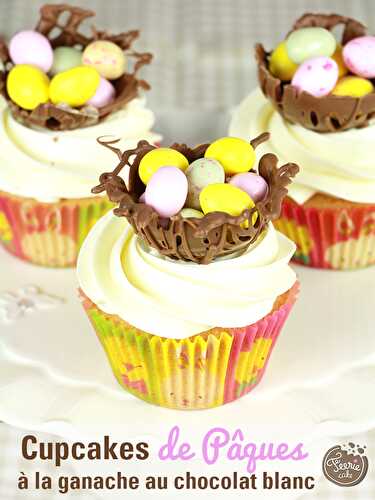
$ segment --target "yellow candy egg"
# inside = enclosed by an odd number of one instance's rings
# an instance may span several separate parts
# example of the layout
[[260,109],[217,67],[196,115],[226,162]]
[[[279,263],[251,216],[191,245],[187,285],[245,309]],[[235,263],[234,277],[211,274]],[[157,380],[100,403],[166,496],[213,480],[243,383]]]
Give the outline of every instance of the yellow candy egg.
[[49,100],[49,80],[46,74],[38,68],[31,65],[21,64],[13,67],[8,76],[6,85],[10,99],[23,109],[29,110],[33,110],[39,105],[45,103]]
[[224,137],[213,142],[207,149],[205,153],[205,158],[212,158],[220,162],[224,169],[226,174],[230,174],[230,175],[238,173],[247,172],[252,168],[255,161],[255,151],[251,144],[242,139],[233,137]]
[[64,103],[74,107],[79,107],[84,105],[87,101],[93,97],[100,83],[100,75],[95,69],[87,66],[79,66],[60,73],[54,76],[50,85],[50,99],[55,104]]
[[349,71],[347,67],[345,65],[342,54],[342,46],[338,44],[334,53],[330,58],[334,59],[338,67],[339,73],[339,78],[340,78],[346,75]]
[[104,40],[99,40],[89,44],[84,50],[82,58],[82,62],[86,65],[94,67],[99,73],[103,77],[107,79],[117,79],[125,73],[127,65],[127,59],[122,49],[113,42]]
[[332,92],[333,95],[340,96],[349,96],[357,98],[364,96],[374,91],[374,87],[370,80],[364,78],[352,76],[348,76],[339,80]]
[[189,163],[186,157],[180,152],[170,148],[157,148],[147,153],[142,159],[139,165],[139,170],[138,170],[140,178],[145,185],[147,184],[154,173],[160,168],[164,166],[174,166],[184,171],[188,168]]
[[[248,194],[240,189],[230,184],[226,184],[210,184],[203,189],[200,194],[200,202],[203,213],[205,214],[213,212],[223,212],[233,216],[239,216],[246,209],[254,208],[254,202]],[[253,222],[254,224],[257,218],[257,213],[254,213],[253,218]]]
[[276,77],[283,81],[287,81],[291,80],[298,67],[298,65],[291,60],[287,52],[285,40],[275,48],[270,57],[269,62],[269,68],[272,74]]

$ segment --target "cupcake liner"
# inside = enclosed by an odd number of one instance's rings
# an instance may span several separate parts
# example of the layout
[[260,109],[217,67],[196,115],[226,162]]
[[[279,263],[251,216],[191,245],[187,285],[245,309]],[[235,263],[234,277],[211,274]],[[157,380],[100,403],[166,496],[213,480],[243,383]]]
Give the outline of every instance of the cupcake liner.
[[81,292],[82,302],[88,316],[106,353],[115,376],[123,388],[135,396],[153,404],[176,409],[204,409],[219,406],[237,399],[250,391],[260,382],[277,339],[297,296],[299,286],[297,282],[288,292],[278,298],[272,312],[254,324],[243,328],[216,328],[189,338],[178,340],[151,335],[136,328],[117,316],[104,313]]
[[6,250],[17,257],[34,264],[50,267],[67,267],[75,265],[80,247],[91,228],[99,218],[105,214],[113,205],[105,198],[97,197],[73,200],[66,200],[54,203],[42,203],[35,200],[12,195],[4,192],[0,192],[0,241]]
[[283,203],[280,219],[274,222],[274,227],[296,243],[297,250],[293,258],[295,262],[311,267],[338,270],[346,270],[363,268],[375,264],[375,205],[358,206],[354,204],[352,208],[329,207],[322,208],[305,207],[287,199]]

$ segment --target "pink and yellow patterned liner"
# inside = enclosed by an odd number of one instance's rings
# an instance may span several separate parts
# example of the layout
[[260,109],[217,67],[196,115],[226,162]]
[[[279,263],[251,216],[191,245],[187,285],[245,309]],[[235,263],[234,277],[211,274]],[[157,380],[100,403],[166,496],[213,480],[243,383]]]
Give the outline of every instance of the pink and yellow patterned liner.
[[310,267],[335,270],[350,270],[363,268],[375,264],[375,205],[359,206],[354,204],[352,208],[322,208],[304,207],[288,200],[284,200],[280,219],[274,222],[276,229],[295,242],[297,246],[297,251],[292,259],[296,262]]
[[83,305],[105,351],[115,376],[122,387],[133,395],[150,403],[173,409],[206,409],[222,405],[237,399],[254,389],[263,377],[269,358],[284,324],[296,299],[299,287],[298,282],[288,292],[278,298],[272,312],[254,324],[243,328],[216,328],[189,338],[180,340],[164,338],[146,333],[132,326],[117,316],[104,313],[81,292]]
[[73,200],[65,200],[54,203],[42,203],[35,200],[16,196],[0,191],[0,242],[4,248],[16,257],[35,264],[48,267],[71,267],[75,265],[81,245],[93,225],[113,206],[106,198],[96,197]]

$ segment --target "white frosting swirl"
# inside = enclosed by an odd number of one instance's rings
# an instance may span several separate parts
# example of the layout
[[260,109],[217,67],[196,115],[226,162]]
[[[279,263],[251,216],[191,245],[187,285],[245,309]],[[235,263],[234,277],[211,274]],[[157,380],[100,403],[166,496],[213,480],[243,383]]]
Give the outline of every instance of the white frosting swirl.
[[109,213],[95,225],[82,247],[78,262],[78,278],[83,292],[103,311],[109,314],[115,314],[136,327],[153,334],[171,338],[185,338],[215,327],[242,327],[256,322],[270,312],[277,297],[291,288],[296,280],[296,275],[288,264],[295,250],[295,245],[270,225],[266,230],[264,236],[245,253],[237,257],[216,261],[208,265],[170,260],[145,247],[125,218],[119,218]]
[[299,165],[300,171],[295,180],[289,188],[289,195],[301,205],[317,192],[323,192],[352,202],[367,203],[375,203],[375,160],[371,154],[375,137],[375,123],[363,129],[354,129],[333,133],[318,133],[307,129],[299,125],[290,123],[283,119],[264,96],[260,90],[256,90],[243,101],[234,113],[230,127],[230,135],[236,136],[248,139],[253,138],[262,132],[267,131],[271,133],[271,139],[257,149],[257,153],[274,152],[283,163],[291,161]]
[[121,139],[118,146],[123,149],[133,148],[141,138],[156,143],[161,137],[151,132],[154,121],[154,113],[145,107],[145,99],[136,98],[129,102],[124,109],[112,115],[100,124],[70,131],[52,131],[30,128],[16,122],[2,101],[1,107],[0,134],[0,190],[16,195],[34,198],[43,202],[53,202],[62,199],[84,198],[91,196],[91,188],[98,183],[98,179],[101,173],[107,170],[112,170],[116,162],[116,158],[113,153],[96,142],[98,136],[110,135]]

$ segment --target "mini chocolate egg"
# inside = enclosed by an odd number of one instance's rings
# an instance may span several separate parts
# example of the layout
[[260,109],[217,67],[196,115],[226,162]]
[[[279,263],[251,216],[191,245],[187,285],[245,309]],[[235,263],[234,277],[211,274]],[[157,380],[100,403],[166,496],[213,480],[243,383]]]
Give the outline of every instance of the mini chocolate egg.
[[335,51],[333,55],[331,56],[333,60],[337,63],[338,69],[338,74],[339,78],[340,78],[346,75],[349,71],[344,62],[343,57],[342,50],[343,50],[341,45],[339,44],[338,43]]
[[361,36],[353,39],[346,44],[343,49],[343,58],[346,65],[352,73],[365,78],[375,78],[375,36]]
[[141,160],[139,166],[139,176],[143,183],[146,185],[157,170],[162,167],[168,165],[174,166],[184,171],[188,168],[189,163],[186,157],[178,151],[171,148],[157,148],[148,152]]
[[28,30],[18,32],[18,33],[12,37],[9,43],[9,54],[12,61],[15,65],[23,64],[32,65],[37,67],[47,73],[51,68],[53,61],[53,50],[50,42],[47,37],[36,31]]
[[101,108],[111,103],[115,98],[116,92],[114,86],[109,81],[102,77],[100,77],[100,82],[98,87],[93,97],[88,100],[87,104],[94,106],[98,108]]
[[323,56],[321,57],[317,57],[307,60],[299,66],[291,82],[300,92],[305,91],[317,97],[327,96],[332,91],[336,84],[338,79],[338,67],[335,61],[331,58]]
[[296,64],[300,64],[309,59],[321,56],[329,57],[333,54],[336,48],[336,40],[332,33],[327,29],[320,27],[306,27],[294,31],[287,37],[286,44],[286,48],[290,59]]
[[205,158],[212,158],[220,162],[224,169],[226,174],[232,175],[237,173],[248,172],[252,167],[255,161],[255,151],[251,144],[245,140],[234,137],[224,137],[213,142],[207,149],[205,153]]
[[185,208],[181,210],[180,214],[182,218],[197,218],[199,219],[204,217],[204,214],[199,210],[197,210],[189,208]]
[[38,68],[34,66],[21,64],[13,67],[9,73],[6,84],[10,99],[23,109],[32,110],[36,108],[40,104],[46,103],[49,99],[49,80],[46,74]]
[[349,96],[353,97],[358,98],[373,92],[374,88],[373,84],[368,80],[360,77],[352,76],[348,76],[339,80],[332,92],[333,95],[342,96]]
[[241,173],[234,176],[230,179],[229,183],[237,187],[248,194],[255,203],[259,201],[264,199],[268,192],[268,185],[263,177],[255,173],[251,172]]
[[269,68],[272,74],[276,77],[283,81],[290,81],[298,67],[289,57],[286,48],[286,44],[284,40],[274,49],[269,59]]
[[100,75],[95,69],[87,66],[79,66],[56,75],[52,78],[50,86],[50,99],[55,104],[65,103],[73,107],[79,107],[85,104],[88,100],[94,96],[100,82]]
[[[244,210],[254,207],[254,202],[248,194],[232,184],[210,184],[201,191],[200,198],[201,207],[204,214],[215,212],[223,212],[235,216],[241,215]],[[253,220],[253,224],[257,218],[257,213],[254,213]]]
[[53,75],[63,72],[78,66],[82,65],[82,52],[74,47],[61,46],[54,49],[53,54],[53,63],[50,72]]
[[185,173],[188,180],[189,188],[186,203],[187,207],[194,208],[200,210],[200,205],[199,196],[202,189],[209,184],[218,183],[225,183],[225,174],[223,166],[218,161],[211,158],[199,158],[190,164]]
[[160,168],[153,174],[146,187],[145,196],[145,203],[153,207],[160,216],[165,217],[170,217],[177,214],[183,207],[186,200],[188,189],[188,184],[186,176],[178,167],[172,166],[164,166]]
[[122,49],[113,42],[104,40],[99,40],[91,43],[86,47],[83,53],[83,59],[82,57],[83,64],[94,67],[99,73],[103,77],[110,80],[119,78],[121,76],[125,73],[127,65],[127,59]]

